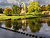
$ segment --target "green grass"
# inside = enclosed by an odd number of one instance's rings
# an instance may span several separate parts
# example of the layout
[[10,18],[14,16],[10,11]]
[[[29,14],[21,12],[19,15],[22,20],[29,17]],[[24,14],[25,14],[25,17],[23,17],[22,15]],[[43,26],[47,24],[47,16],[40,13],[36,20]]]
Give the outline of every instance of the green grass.
[[0,16],[0,20],[4,20],[12,18],[10,19],[19,19],[20,18],[21,19],[33,17],[37,17],[36,16],[28,15],[24,16]]

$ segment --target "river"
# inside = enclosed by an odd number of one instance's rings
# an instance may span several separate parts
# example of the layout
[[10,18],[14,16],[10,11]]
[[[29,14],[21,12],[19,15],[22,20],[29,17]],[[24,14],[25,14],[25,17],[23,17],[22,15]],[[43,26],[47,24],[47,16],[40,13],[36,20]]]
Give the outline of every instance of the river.
[[[16,20],[12,20],[0,21],[0,26],[3,27],[10,29],[16,30],[22,32],[28,33],[31,34],[35,34],[39,36],[41,35],[42,36],[50,36],[50,25],[49,27],[47,22],[41,23],[40,24],[40,20],[37,18],[34,19],[28,19],[18,20],[14,19]],[[5,31],[3,30],[2,30],[3,32]],[[0,33],[1,33],[1,32],[0,31]]]

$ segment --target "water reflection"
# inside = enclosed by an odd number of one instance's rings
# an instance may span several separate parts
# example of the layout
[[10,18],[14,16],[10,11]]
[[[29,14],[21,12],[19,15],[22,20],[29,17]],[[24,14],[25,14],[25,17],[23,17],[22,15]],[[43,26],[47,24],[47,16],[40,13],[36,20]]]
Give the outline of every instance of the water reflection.
[[46,20],[42,22],[40,18],[35,18],[33,19],[27,19],[15,20],[17,19],[13,20],[9,19],[5,21],[0,22],[0,26],[6,27],[7,28],[16,30],[25,32],[32,33],[37,33],[35,32],[41,33],[45,33],[46,35],[46,31],[48,33],[50,33],[50,29],[49,31],[50,27],[50,26],[47,25],[50,25],[50,21],[45,22],[47,21]]
[[40,30],[41,26],[40,19],[38,18],[33,19],[27,20],[30,22],[28,23],[30,28],[31,32],[38,32]]
[[12,27],[12,23],[11,20],[6,20],[5,23],[5,27],[10,28]]
[[0,21],[0,28],[2,25],[2,21]]
[[41,27],[39,32],[40,34],[44,34],[50,36],[50,25],[49,27],[47,23],[42,23],[42,27]]
[[22,26],[21,21],[22,20],[14,20],[12,24],[13,24],[13,28],[14,30],[18,30],[21,29]]
[[35,18],[37,19],[27,19],[15,20],[17,19],[13,20],[9,19],[3,22],[2,26],[8,28],[20,31],[27,32],[38,32],[40,30],[41,26],[39,19]]

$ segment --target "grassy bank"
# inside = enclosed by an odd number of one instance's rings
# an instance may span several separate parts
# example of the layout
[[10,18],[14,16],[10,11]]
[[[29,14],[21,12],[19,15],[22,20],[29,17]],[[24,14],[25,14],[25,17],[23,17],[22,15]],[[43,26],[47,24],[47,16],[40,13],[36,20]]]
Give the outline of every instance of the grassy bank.
[[12,19],[19,19],[30,18],[37,17],[35,16],[30,15],[26,16],[0,16],[0,20]]
[[[27,19],[31,18],[29,19],[33,18],[44,17],[46,16],[44,15],[39,16],[41,15],[38,16],[37,14],[37,16],[35,15],[31,15],[19,16],[7,16],[3,14],[0,15],[0,20],[12,19],[22,19],[29,18]],[[47,17],[48,17],[48,16],[47,15]]]

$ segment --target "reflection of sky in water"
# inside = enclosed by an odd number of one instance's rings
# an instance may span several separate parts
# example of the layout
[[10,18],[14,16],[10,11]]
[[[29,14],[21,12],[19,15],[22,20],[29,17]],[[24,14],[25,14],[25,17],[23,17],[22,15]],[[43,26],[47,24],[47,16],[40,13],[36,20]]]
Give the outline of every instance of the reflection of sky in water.
[[50,25],[49,27],[47,23],[42,23],[42,26],[39,32],[41,34],[45,34],[50,35]]
[[[39,31],[39,34],[43,34],[50,35],[50,25],[49,27],[47,23],[42,23],[42,26]],[[19,31],[28,33],[32,33],[28,25],[27,28],[27,32],[26,30],[24,31],[21,29],[17,30]],[[3,22],[2,27],[5,27],[5,24]],[[12,28],[11,27],[11,29],[12,29]],[[37,31],[37,33],[38,33],[38,32]]]
[[[41,22],[42,26],[39,31],[40,32],[35,32],[38,34],[42,34],[50,36],[50,25],[49,27],[47,23],[42,23]],[[19,30],[19,31],[28,33],[32,33],[30,27],[28,25],[27,28],[24,32],[22,28],[20,29]],[[6,24],[2,23],[2,27],[5,27],[5,25]],[[12,29],[12,28],[11,27],[11,29]]]

